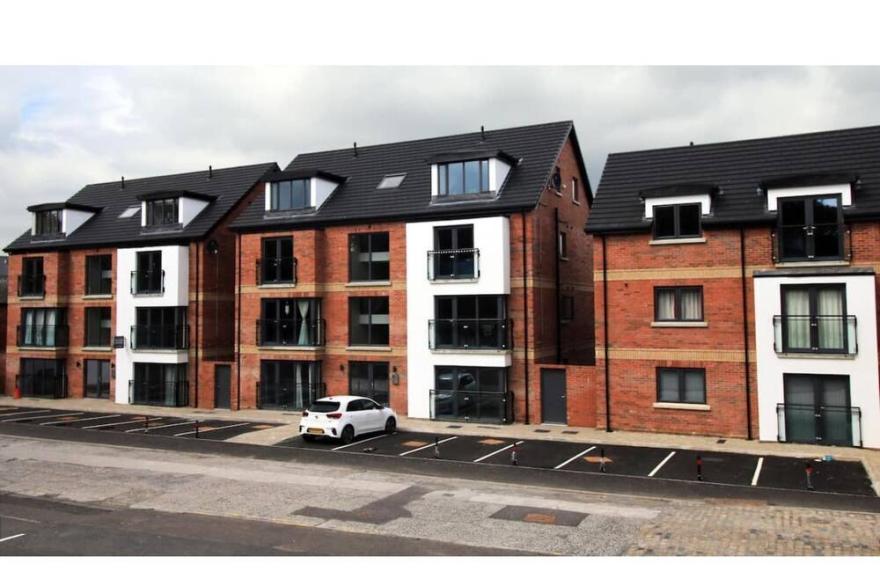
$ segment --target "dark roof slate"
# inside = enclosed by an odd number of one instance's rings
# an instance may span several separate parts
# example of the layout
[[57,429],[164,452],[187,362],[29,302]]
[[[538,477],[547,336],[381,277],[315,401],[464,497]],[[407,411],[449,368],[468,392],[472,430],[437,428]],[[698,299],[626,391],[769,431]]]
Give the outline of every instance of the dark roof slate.
[[[99,212],[66,238],[49,242],[41,242],[27,231],[6,248],[7,252],[105,246],[123,246],[197,240],[206,235],[262,178],[266,173],[279,170],[275,162],[220,169],[214,169],[209,176],[208,170],[171,175],[126,180],[123,190],[120,181],[87,185],[65,203],[69,205],[99,208]],[[189,192],[212,200],[199,215],[181,230],[172,232],[142,233],[139,213],[127,218],[118,217],[127,208],[140,205],[140,199],[159,193],[168,193],[190,197]]]
[[[267,214],[262,199],[255,200],[232,225],[237,229],[251,230],[275,227],[302,227],[327,224],[402,219],[421,219],[497,213],[534,208],[547,184],[557,158],[567,138],[575,135],[572,121],[565,121],[513,128],[487,131],[483,140],[480,132],[378,145],[357,147],[357,157],[353,148],[297,155],[284,173],[317,169],[346,179],[319,209],[302,214]],[[432,204],[430,162],[436,157],[458,152],[496,153],[500,151],[518,160],[496,198],[466,198],[456,202]],[[383,176],[403,173],[407,174],[399,188],[377,189]]]
[[859,180],[853,194],[853,205],[843,211],[846,218],[880,218],[880,126],[866,127],[787,136],[612,154],[608,156],[587,225],[587,231],[596,233],[647,231],[651,224],[644,219],[644,193],[686,185],[713,186],[712,214],[703,220],[704,226],[773,222],[777,214],[767,212],[766,195],[757,191],[772,186],[820,185],[835,181]]

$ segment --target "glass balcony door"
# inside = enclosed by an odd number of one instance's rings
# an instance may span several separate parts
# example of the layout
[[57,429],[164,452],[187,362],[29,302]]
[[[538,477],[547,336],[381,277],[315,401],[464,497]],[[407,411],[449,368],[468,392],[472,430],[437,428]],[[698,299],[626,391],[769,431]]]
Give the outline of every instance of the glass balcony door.
[[786,374],[784,378],[785,437],[787,441],[799,443],[813,443],[848,446],[853,445],[852,414],[850,399],[849,377],[836,375]]
[[843,257],[843,229],[840,197],[836,195],[799,198],[779,198],[779,232],[781,240],[779,245],[780,261],[790,261],[824,259],[838,259]]

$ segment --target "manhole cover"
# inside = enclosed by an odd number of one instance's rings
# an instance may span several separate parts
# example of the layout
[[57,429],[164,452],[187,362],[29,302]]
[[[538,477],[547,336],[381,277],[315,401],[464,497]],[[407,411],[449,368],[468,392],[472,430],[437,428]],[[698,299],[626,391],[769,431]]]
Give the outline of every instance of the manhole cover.
[[504,440],[496,439],[492,438],[488,438],[483,440],[482,440],[478,443],[485,445],[498,445],[506,443]]
[[273,428],[273,426],[268,424],[259,424],[251,426],[256,430],[261,430]]
[[402,443],[402,446],[407,447],[421,447],[427,445],[428,445],[429,442],[414,440],[409,440],[411,441],[406,441]]
[[[603,458],[600,456],[587,456],[583,458],[583,460],[590,463],[595,463],[597,464],[602,462]],[[603,461],[606,463],[611,463],[614,461],[606,456]]]

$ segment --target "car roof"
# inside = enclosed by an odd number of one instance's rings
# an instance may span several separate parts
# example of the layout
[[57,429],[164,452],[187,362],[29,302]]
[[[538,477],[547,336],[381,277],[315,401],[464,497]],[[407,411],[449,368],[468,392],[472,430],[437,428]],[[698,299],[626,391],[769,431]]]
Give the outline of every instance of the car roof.
[[345,404],[354,400],[360,400],[364,399],[373,401],[368,397],[357,396],[347,395],[334,395],[320,398],[315,400],[315,402],[329,401],[338,402]]

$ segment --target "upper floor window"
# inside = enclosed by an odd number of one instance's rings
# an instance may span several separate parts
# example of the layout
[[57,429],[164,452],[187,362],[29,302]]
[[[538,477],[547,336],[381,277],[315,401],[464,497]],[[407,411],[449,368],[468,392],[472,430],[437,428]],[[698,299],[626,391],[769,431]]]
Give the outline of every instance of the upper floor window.
[[434,250],[429,253],[429,279],[473,279],[479,275],[478,263],[479,251],[474,248],[474,229],[472,224],[467,225],[447,226],[435,227],[434,232]]
[[18,290],[19,296],[25,297],[32,296],[41,296],[45,294],[45,277],[43,269],[43,257],[27,257],[22,260],[22,273],[19,278]]
[[509,345],[509,325],[506,308],[506,297],[495,295],[470,295],[466,296],[435,296],[435,319],[429,322],[429,348],[478,348],[507,349]]
[[578,178],[573,177],[571,181],[572,193],[572,200],[575,202],[580,202]]
[[558,234],[558,252],[560,259],[568,259],[568,250],[567,233],[561,230]]
[[786,261],[825,259],[838,259],[843,257],[843,236],[844,232],[842,218],[841,200],[839,195],[824,195],[794,198],[787,197],[778,199],[779,219],[779,260]]
[[654,230],[653,234],[655,239],[689,238],[701,236],[700,220],[701,216],[701,206],[698,202],[693,204],[682,204],[653,206]]
[[179,214],[178,212],[179,202],[178,198],[169,198],[146,201],[146,226],[172,225],[179,223]]
[[349,341],[351,345],[376,345],[385,346],[389,345],[390,338],[389,297],[373,297],[359,298],[351,297],[349,301],[350,320],[349,325]]
[[111,255],[97,255],[86,257],[86,282],[85,295],[108,295],[112,293],[112,259]]
[[85,310],[85,347],[95,347],[106,348],[111,346],[111,333],[112,329],[111,308],[107,307],[87,307]]
[[781,336],[782,352],[846,353],[851,351],[854,334],[855,320],[848,317],[846,313],[846,290],[844,284],[827,284],[825,285],[785,285],[781,287],[783,316],[775,321],[781,326],[781,332],[777,331],[777,338]]
[[485,193],[489,191],[489,163],[488,159],[447,163],[437,165],[438,177],[438,188],[437,192],[439,196]]
[[397,174],[393,174],[385,175],[380,182],[377,187],[377,189],[387,189],[399,187],[402,183],[406,176],[406,173],[399,173]]
[[304,209],[310,207],[310,179],[298,179],[294,180],[280,181],[271,183],[270,192],[270,210],[274,211],[283,210],[291,210]]
[[132,287],[131,289],[133,294],[160,294],[164,292],[164,272],[162,269],[162,260],[161,251],[143,251],[137,253],[136,268],[132,275]]
[[263,256],[259,262],[260,268],[260,284],[269,284],[296,283],[296,262],[293,251],[293,237],[281,237],[279,238],[267,238],[262,240]]
[[49,210],[43,211],[35,212],[35,235],[50,235],[62,233],[62,210]]
[[18,329],[18,346],[53,347],[66,347],[68,343],[68,327],[66,323],[66,313],[65,309],[30,308],[21,310],[21,324]]
[[258,334],[258,344],[263,345],[318,346],[323,344],[323,323],[321,319],[321,300],[316,298],[263,299],[261,317]]
[[654,287],[654,320],[660,322],[703,321],[703,296],[702,287]]
[[390,277],[389,265],[390,247],[389,232],[379,232],[375,233],[349,234],[349,282],[372,281],[388,281]]

